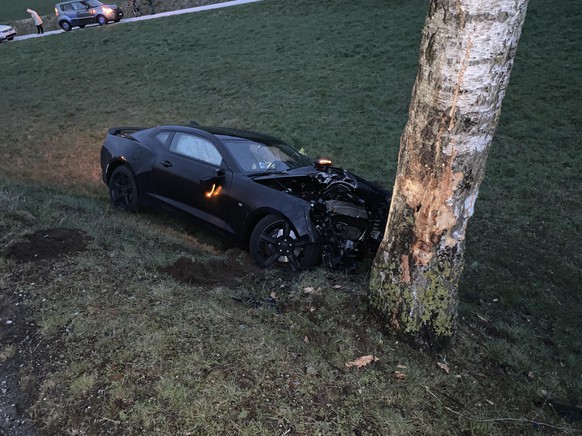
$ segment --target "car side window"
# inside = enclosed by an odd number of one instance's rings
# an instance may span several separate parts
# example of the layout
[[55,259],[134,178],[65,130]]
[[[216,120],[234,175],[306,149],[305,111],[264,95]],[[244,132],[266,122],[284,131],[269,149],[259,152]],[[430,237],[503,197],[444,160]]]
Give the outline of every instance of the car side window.
[[83,10],[88,9],[87,5],[80,2],[77,2],[73,3],[73,5],[76,10]]
[[158,141],[165,145],[167,142],[169,135],[170,137],[171,132],[169,131],[164,131],[157,133],[155,136]]
[[73,10],[73,8],[72,4],[68,3],[66,4],[60,5],[60,9],[63,11],[66,11]]
[[174,136],[170,147],[170,151],[188,157],[196,159],[218,166],[222,163],[222,157],[212,142],[206,139],[192,135],[178,132],[176,132]]

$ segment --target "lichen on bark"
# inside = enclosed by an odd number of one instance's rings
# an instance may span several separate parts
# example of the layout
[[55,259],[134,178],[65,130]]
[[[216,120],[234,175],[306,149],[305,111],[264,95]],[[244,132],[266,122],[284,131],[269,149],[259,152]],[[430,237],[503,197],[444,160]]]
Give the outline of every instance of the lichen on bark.
[[447,345],[452,338],[456,329],[457,308],[458,304],[457,285],[462,268],[461,246],[445,247],[444,252],[435,253],[432,263],[418,268],[411,255],[377,257],[371,275],[370,288],[376,290],[370,294],[371,305],[382,314],[391,329],[420,348],[437,349]]

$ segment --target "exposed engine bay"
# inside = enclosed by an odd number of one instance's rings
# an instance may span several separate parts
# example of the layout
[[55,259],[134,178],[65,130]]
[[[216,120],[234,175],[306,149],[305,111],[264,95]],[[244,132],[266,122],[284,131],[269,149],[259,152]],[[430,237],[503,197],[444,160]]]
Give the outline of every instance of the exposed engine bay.
[[367,256],[374,255],[382,239],[386,223],[390,199],[390,192],[362,180],[348,171],[339,168],[327,167],[315,174],[259,180],[263,184],[301,198],[311,203],[311,218],[318,235],[323,261],[329,269],[355,269],[355,264]]

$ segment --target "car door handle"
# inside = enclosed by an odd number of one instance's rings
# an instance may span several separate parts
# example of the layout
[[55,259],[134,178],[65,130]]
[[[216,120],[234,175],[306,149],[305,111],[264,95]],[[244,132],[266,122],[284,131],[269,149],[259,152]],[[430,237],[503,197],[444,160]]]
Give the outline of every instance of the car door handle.
[[170,161],[166,160],[163,160],[159,163],[165,167],[172,167],[172,163]]

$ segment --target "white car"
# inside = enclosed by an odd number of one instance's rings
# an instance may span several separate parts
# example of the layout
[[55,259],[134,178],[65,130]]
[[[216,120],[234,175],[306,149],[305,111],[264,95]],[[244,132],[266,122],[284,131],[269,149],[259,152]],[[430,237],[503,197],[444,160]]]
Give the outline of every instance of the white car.
[[13,39],[16,35],[16,31],[10,26],[6,25],[0,25],[0,42],[3,42],[7,40],[9,41]]

